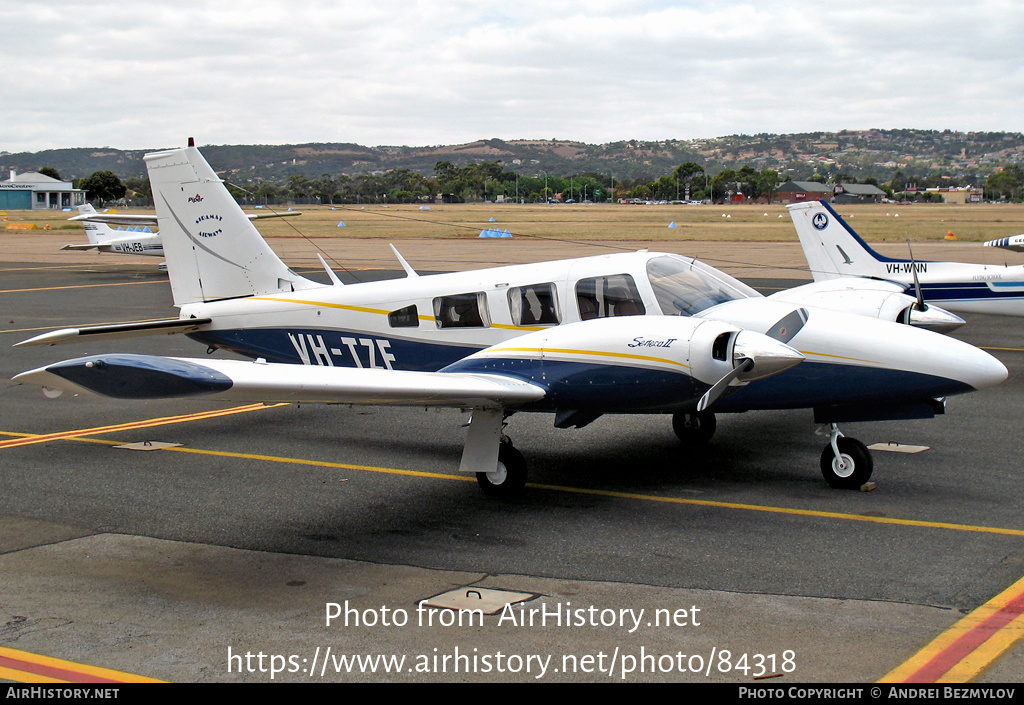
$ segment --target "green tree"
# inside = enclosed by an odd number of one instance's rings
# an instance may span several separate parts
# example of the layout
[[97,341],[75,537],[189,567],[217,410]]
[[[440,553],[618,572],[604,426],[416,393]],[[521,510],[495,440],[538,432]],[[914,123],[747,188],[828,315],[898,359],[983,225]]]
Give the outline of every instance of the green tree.
[[1020,166],[1014,164],[992,173],[986,180],[984,187],[991,197],[1015,200],[1021,193],[1021,189],[1024,184],[1024,173]]
[[125,195],[127,188],[117,175],[110,171],[98,171],[79,181],[78,188],[86,191],[88,200],[103,203],[120,199]]
[[40,169],[38,173],[45,175],[60,181],[64,181],[56,168],[47,166]]

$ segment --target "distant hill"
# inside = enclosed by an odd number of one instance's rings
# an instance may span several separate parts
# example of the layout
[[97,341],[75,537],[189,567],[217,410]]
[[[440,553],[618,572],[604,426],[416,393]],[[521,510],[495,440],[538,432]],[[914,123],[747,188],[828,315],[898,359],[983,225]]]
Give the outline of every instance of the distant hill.
[[[805,179],[818,172],[826,177],[841,172],[859,180],[869,176],[887,182],[898,169],[907,177],[920,179],[940,173],[961,180],[981,181],[998,166],[1024,162],[1024,134],[1007,132],[962,133],[949,131],[871,129],[867,130],[777,135],[772,134],[738,135],[708,139],[649,141],[630,140],[597,145],[565,140],[481,140],[466,144],[422,147],[388,146],[368,147],[347,143],[327,143],[292,145],[209,145],[201,148],[213,167],[239,181],[282,181],[294,173],[313,178],[326,174],[354,176],[403,168],[429,176],[438,161],[449,161],[458,166],[481,161],[500,161],[504,169],[528,176],[543,174],[562,176],[590,173],[612,174],[618,183],[659,177],[686,161],[697,162],[712,175],[725,168],[777,169],[784,178]],[[0,174],[38,170],[46,166],[55,167],[65,179],[79,179],[100,170],[110,170],[124,179],[146,175],[142,155],[151,150],[122,150],[107,147],[57,149],[31,153],[0,153]]]

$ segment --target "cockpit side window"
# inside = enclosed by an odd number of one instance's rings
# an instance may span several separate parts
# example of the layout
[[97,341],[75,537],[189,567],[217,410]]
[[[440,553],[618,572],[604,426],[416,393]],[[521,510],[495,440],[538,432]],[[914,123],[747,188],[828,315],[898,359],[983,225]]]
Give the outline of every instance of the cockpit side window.
[[651,259],[647,265],[647,273],[659,306],[664,315],[692,316],[717,304],[758,295],[740,282],[730,283],[730,278],[700,263],[679,258],[665,256]]
[[438,297],[433,300],[434,315],[438,328],[475,327],[490,327],[490,321],[486,304],[486,294],[482,293],[469,293]]
[[596,318],[637,315],[644,315],[646,310],[633,278],[626,273],[608,276],[582,279],[576,284],[576,295],[581,321]]
[[557,300],[554,284],[550,283],[545,283],[512,288],[508,292],[508,297],[512,322],[518,326],[555,325],[560,322]]

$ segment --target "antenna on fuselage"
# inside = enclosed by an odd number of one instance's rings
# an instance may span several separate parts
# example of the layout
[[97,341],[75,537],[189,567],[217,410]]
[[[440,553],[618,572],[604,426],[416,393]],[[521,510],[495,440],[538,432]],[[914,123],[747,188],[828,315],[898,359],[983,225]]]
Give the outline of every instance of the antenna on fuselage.
[[408,277],[419,277],[418,273],[414,270],[399,252],[394,245],[389,243],[389,245],[405,271]]
[[343,283],[328,265],[322,256],[317,252],[317,257],[327,273],[333,285],[342,287]]

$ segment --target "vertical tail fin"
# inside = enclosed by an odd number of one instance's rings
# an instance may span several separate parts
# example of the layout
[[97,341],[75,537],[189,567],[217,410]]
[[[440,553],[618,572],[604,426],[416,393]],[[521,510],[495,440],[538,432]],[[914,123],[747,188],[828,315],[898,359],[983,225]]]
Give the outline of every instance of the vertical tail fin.
[[[96,245],[110,239],[113,235],[114,231],[107,224],[87,221],[86,220],[83,224],[86,235],[90,244]],[[98,213],[91,203],[86,203],[77,207],[80,215],[93,215]]]
[[175,305],[292,291],[320,285],[294,273],[274,253],[231,196],[221,180],[194,146],[152,153],[145,156],[160,228]]
[[821,200],[787,205],[815,282],[846,276],[856,276],[885,278],[888,274],[883,262],[894,261],[880,255],[870,248],[834,210]]

